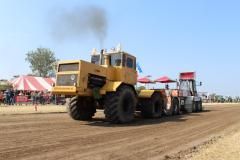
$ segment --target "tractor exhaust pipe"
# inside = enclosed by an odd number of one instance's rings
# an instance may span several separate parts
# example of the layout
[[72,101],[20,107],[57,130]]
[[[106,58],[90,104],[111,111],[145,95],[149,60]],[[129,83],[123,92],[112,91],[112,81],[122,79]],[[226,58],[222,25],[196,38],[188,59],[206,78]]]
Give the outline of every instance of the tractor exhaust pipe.
[[104,49],[102,49],[100,53],[100,55],[99,62],[100,60],[99,64],[102,65],[103,65],[103,61],[104,55],[103,57]]

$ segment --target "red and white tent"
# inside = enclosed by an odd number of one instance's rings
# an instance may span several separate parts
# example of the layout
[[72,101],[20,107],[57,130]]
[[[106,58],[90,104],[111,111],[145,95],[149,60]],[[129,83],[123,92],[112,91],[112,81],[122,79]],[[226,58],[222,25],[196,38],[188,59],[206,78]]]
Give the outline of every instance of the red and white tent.
[[33,77],[35,76],[21,76],[11,81],[12,85],[13,85],[13,89],[19,90],[30,91],[51,91],[53,83],[55,83],[55,79],[53,78]]

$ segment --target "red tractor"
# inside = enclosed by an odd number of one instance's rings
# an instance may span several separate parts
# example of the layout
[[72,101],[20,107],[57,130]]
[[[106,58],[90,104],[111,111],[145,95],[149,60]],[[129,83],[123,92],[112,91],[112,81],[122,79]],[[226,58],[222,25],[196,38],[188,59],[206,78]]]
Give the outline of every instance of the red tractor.
[[[161,89],[162,96],[164,94],[165,108],[164,110],[166,115],[178,114],[181,112],[189,112],[187,113],[195,112],[199,112],[203,110],[202,105],[202,98],[198,95],[197,91],[196,74],[195,72],[181,72],[179,76],[179,82],[175,81],[165,81],[167,82],[162,81],[161,83],[177,83],[177,89],[169,89],[167,84],[165,88],[166,89]],[[198,85],[201,85],[201,81],[200,84]]]
[[[202,105],[202,98],[198,95],[197,88],[196,77],[196,73],[194,72],[182,72],[184,73],[180,73],[179,82],[179,98],[180,102],[181,110],[189,112],[199,112],[203,110]],[[203,84],[200,82],[199,86],[201,86]]]

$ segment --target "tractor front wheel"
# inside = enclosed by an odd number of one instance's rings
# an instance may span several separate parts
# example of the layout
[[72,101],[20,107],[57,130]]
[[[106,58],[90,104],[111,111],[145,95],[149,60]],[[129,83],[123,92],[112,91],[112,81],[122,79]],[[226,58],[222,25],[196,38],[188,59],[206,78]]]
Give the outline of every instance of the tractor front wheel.
[[201,100],[199,103],[199,111],[202,112],[203,111],[202,102]]
[[202,101],[195,102],[198,104],[196,104],[197,108],[196,106],[197,109],[197,112],[201,112],[202,110]]
[[80,97],[76,96],[72,98],[71,99],[68,105],[68,113],[72,119],[73,118],[75,120],[81,120],[85,121],[89,120],[93,117],[96,112],[96,106],[94,100],[88,97]]
[[198,102],[197,101],[193,101],[192,108],[192,112],[197,112],[198,110]]

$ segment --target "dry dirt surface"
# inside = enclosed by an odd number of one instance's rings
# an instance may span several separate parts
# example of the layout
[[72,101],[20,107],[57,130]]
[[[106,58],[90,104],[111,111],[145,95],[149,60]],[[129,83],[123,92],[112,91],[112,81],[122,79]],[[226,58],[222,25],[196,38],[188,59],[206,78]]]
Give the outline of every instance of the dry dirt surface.
[[233,130],[222,135],[214,138],[198,146],[196,146],[188,150],[178,153],[177,156],[172,156],[174,160],[177,157],[182,157],[179,159],[184,160],[204,160],[202,159],[211,160],[239,160],[240,158],[240,124],[237,128],[236,125]]
[[0,160],[11,159],[23,159],[25,160],[32,159],[36,160],[41,159],[45,159],[49,160],[54,159],[75,159],[79,160],[90,159],[108,160],[113,159],[120,159],[124,160],[129,159],[137,160],[142,159],[177,159],[181,157],[170,157],[173,155],[208,141],[218,136],[223,133],[231,132],[231,130],[240,124],[240,105],[235,104],[229,105],[213,105],[205,106],[205,111],[200,113],[195,113],[157,119],[144,119],[137,117],[131,124],[123,125],[112,125],[105,121],[102,112],[98,112],[95,118],[91,122],[74,121],[65,113],[37,114],[11,115],[0,115]]
[[61,105],[36,105],[38,106],[32,105],[24,105],[20,106],[18,105],[10,106],[0,105],[0,116],[3,115],[10,115],[27,114],[34,114],[51,113],[59,113],[66,112],[66,107]]

